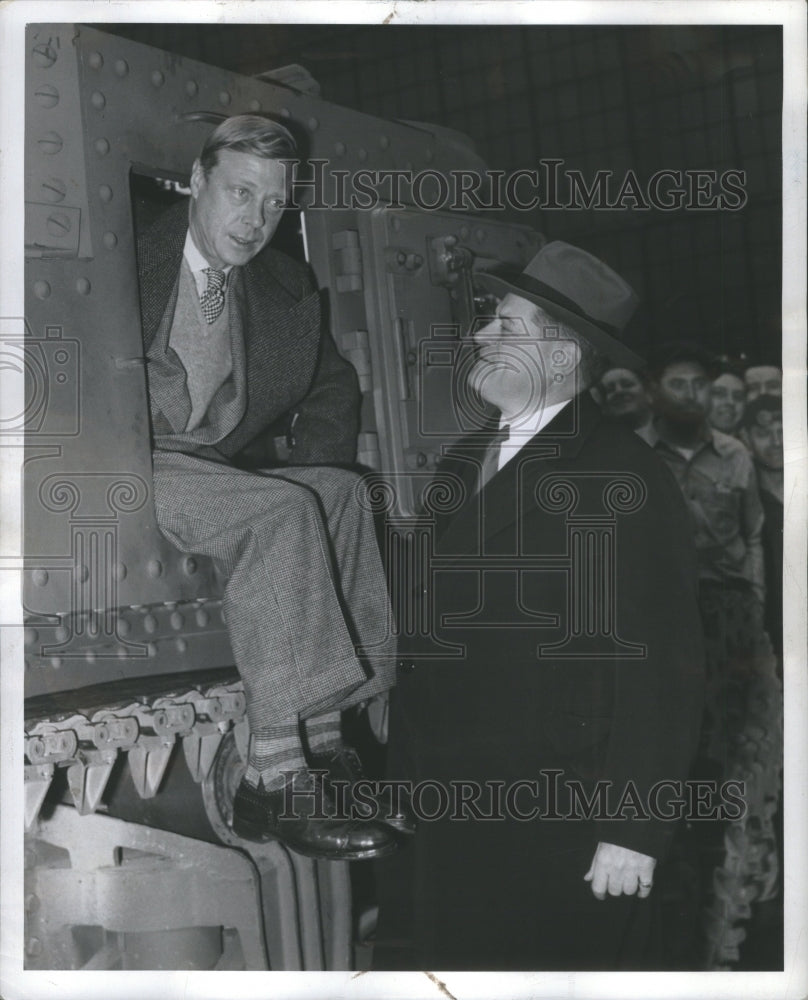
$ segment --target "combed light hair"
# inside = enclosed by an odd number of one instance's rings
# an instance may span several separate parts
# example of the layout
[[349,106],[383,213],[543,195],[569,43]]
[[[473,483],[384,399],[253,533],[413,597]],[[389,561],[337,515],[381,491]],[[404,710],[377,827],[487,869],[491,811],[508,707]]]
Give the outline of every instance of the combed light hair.
[[280,160],[294,158],[297,154],[297,144],[291,132],[278,121],[256,114],[245,114],[230,117],[216,127],[206,140],[199,155],[199,162],[206,176],[217,164],[219,151],[224,150],[251,154],[266,159]]

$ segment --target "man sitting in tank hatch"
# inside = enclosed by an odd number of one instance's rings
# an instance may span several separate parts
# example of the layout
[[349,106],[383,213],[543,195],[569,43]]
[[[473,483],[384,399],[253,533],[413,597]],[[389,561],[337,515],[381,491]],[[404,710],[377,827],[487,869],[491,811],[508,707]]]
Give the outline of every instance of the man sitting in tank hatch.
[[[395,670],[388,595],[371,514],[359,503],[356,474],[336,467],[354,462],[359,400],[357,377],[322,326],[319,297],[304,266],[268,246],[287,202],[287,160],[296,156],[295,139],[285,127],[260,115],[239,115],[222,122],[207,139],[191,171],[190,200],[173,205],[138,239],[138,271],[154,445],[154,499],[160,531],[182,552],[211,555],[227,577],[223,606],[234,655],[245,688],[250,740],[246,772],[234,798],[233,831],[247,840],[279,839],[294,850],[317,858],[358,859],[381,856],[395,849],[394,829],[411,833],[410,817],[382,809],[374,822],[336,818],[327,798],[315,816],[311,768],[325,768],[329,778],[354,783],[362,774],[356,753],[341,742],[340,711],[388,690]],[[249,468],[268,464],[269,447],[280,421],[289,441],[288,463],[255,472]]]

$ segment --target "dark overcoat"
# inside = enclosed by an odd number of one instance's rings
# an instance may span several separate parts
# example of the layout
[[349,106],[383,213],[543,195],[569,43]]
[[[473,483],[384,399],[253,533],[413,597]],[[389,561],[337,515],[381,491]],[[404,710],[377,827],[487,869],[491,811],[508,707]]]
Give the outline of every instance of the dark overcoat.
[[[160,446],[249,467],[264,467],[279,462],[273,439],[289,434],[291,450],[281,457],[290,464],[349,464],[354,460],[358,420],[358,384],[354,368],[339,355],[332,339],[323,326],[319,295],[313,288],[306,267],[268,246],[246,265],[235,269],[227,290],[237,304],[243,342],[243,358],[234,350],[234,367],[243,366],[243,415],[221,440],[206,444],[204,433],[178,438],[172,415],[185,413],[187,392],[183,375],[164,377],[149,365],[153,432]],[[184,199],[163,213],[138,239],[138,266],[144,348],[148,356],[167,316],[173,316],[178,290],[178,278],[188,226],[188,203]],[[233,395],[233,385],[224,386],[212,406]]]
[[[676,783],[686,778],[696,744],[702,708],[703,650],[696,596],[696,563],[690,523],[680,492],[667,467],[637,435],[603,418],[588,396],[582,394],[476,493],[474,480],[481,453],[461,444],[441,469],[445,481],[466,492],[463,503],[435,519],[434,557],[425,576],[425,599],[433,629],[411,646],[392,699],[389,776],[423,784],[418,806],[436,819],[422,821],[414,841],[399,857],[379,863],[380,920],[376,967],[444,969],[602,969],[639,966],[650,904],[627,896],[596,901],[584,879],[599,840],[662,858],[675,826],[653,812],[676,814]],[[590,815],[570,798],[569,782],[596,804]],[[609,783],[606,805],[593,797],[598,781]],[[433,781],[449,790],[449,811],[442,813],[441,793]],[[438,494],[442,507],[452,507],[446,492]]]

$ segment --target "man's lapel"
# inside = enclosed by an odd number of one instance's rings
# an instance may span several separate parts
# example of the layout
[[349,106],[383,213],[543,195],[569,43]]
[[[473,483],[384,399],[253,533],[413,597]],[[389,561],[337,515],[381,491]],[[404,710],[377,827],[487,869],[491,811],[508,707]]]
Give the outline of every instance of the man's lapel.
[[560,464],[574,458],[601,417],[599,409],[586,392],[574,398],[548,425],[537,434],[501,469],[492,477],[480,493],[467,489],[465,501],[440,535],[440,549],[455,553],[480,553],[485,551],[485,541],[503,532],[537,508],[535,489],[542,477]]

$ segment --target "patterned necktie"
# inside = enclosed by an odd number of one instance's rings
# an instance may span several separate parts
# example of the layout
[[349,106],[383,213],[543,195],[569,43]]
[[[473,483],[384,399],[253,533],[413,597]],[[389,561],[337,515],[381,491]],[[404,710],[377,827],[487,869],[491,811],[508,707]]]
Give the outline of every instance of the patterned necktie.
[[223,288],[226,276],[224,271],[216,268],[205,268],[203,272],[207,278],[207,287],[200,297],[200,303],[207,323],[212,324],[220,315],[224,306],[224,297]]
[[489,481],[497,472],[501,446],[509,438],[509,425],[505,425],[492,433],[488,444],[482,458],[478,491],[482,491]]

